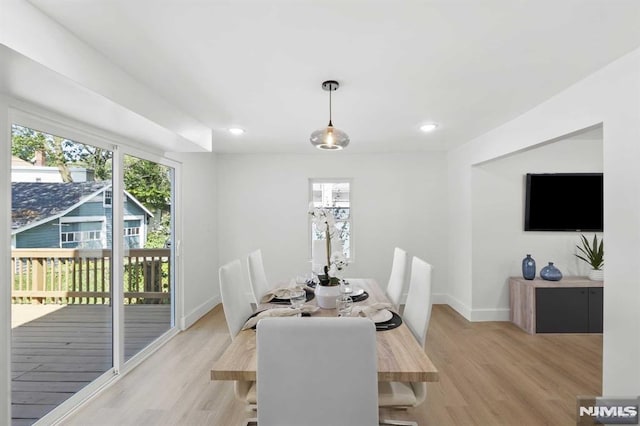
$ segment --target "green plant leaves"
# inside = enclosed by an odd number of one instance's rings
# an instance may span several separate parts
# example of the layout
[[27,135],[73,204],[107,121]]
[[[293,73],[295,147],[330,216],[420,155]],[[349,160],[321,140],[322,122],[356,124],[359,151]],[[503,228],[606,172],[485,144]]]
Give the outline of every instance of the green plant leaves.
[[593,268],[591,269],[599,270],[604,266],[604,262],[603,239],[598,243],[597,235],[594,234],[593,242],[590,244],[589,240],[582,234],[581,237],[582,246],[576,246],[582,255],[580,254],[575,254],[575,256],[589,264]]

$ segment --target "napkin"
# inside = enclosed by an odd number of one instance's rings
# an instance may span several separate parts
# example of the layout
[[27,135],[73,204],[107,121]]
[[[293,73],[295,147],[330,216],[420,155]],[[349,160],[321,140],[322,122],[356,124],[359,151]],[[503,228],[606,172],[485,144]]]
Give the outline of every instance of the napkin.
[[281,288],[275,288],[269,291],[263,295],[261,299],[261,303],[268,303],[275,298],[280,299],[290,299],[290,292],[292,288],[283,287]]
[[259,313],[255,316],[248,319],[242,328],[242,330],[250,329],[254,327],[260,319],[268,317],[282,317],[295,316],[301,313],[313,313],[318,311],[320,309],[318,307],[310,305],[303,305],[302,308],[297,309],[287,308],[278,308],[270,309],[263,311]]
[[392,304],[379,302],[366,306],[353,306],[352,312],[355,316],[370,317],[382,310],[387,309],[391,310],[393,308]]

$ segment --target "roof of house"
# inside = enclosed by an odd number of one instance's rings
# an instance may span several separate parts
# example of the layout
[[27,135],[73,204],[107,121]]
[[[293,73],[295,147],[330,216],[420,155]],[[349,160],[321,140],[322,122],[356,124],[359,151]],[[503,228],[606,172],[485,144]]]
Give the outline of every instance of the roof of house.
[[12,230],[20,228],[62,215],[73,208],[111,186],[110,182],[82,182],[60,183],[22,182],[12,182]]

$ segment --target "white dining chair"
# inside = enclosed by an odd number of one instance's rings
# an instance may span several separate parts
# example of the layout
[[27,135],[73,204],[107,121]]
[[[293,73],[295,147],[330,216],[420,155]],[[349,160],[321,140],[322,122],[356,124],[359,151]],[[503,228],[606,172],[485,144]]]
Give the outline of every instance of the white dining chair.
[[[422,348],[426,345],[426,336],[431,313],[431,282],[432,266],[423,260],[413,256],[408,293],[402,318]],[[413,382],[409,383],[399,382],[380,382],[378,386],[378,398],[380,407],[408,408],[417,406],[423,403],[426,398],[426,382]]]
[[[219,275],[220,293],[225,317],[232,341],[240,331],[248,318],[253,312],[251,305],[251,300],[247,295],[244,285],[240,260],[235,260],[226,264],[219,268]],[[256,402],[256,389],[255,382],[247,381],[236,381],[234,384],[234,390],[236,398],[247,403],[249,409],[254,409]]]
[[373,322],[364,318],[265,318],[257,324],[257,390],[258,412],[257,421],[259,426],[286,426],[290,425],[321,426],[372,426],[378,424],[378,409],[376,388],[377,378],[376,332]]
[[247,259],[249,279],[254,298],[254,304],[259,305],[261,297],[268,292],[271,288],[267,279],[263,264],[262,254],[260,249],[256,250],[249,254]]
[[396,247],[394,251],[392,266],[390,276],[386,290],[386,296],[399,312],[404,286],[406,275],[407,253],[406,251],[400,248]]

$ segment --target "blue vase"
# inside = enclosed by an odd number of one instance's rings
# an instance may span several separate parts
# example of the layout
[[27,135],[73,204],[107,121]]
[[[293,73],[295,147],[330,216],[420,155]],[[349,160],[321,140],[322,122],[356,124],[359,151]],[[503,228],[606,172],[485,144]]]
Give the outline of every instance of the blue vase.
[[536,273],[536,265],[535,261],[529,253],[525,256],[527,257],[522,260],[522,273],[523,277],[527,280],[534,280]]
[[545,280],[552,281],[558,281],[562,279],[562,274],[560,270],[554,266],[553,262],[549,262],[547,266],[543,267],[540,273],[541,278]]

